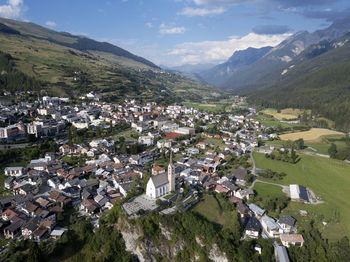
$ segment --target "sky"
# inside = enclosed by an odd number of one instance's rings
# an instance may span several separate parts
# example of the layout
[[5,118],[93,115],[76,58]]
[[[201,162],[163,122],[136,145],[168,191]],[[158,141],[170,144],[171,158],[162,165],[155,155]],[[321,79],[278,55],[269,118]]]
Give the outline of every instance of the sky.
[[292,34],[301,30],[313,31],[329,26],[334,20],[344,17],[350,17],[350,0],[107,0],[0,0],[0,17],[33,22],[58,31],[68,32],[81,35],[101,41],[106,41],[119,46],[133,53],[146,58],[159,65],[176,66],[187,64],[217,64],[226,60],[236,51],[252,47],[275,46]]

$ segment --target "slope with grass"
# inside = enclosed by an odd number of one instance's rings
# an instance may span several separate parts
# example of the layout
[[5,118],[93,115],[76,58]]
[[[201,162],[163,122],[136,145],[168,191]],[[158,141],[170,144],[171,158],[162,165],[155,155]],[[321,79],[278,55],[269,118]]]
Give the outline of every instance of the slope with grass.
[[28,76],[45,83],[40,87],[50,94],[61,96],[75,96],[92,91],[98,91],[108,100],[120,100],[126,97],[131,98],[141,98],[147,101],[181,101],[190,98],[197,100],[218,96],[219,92],[206,85],[198,83],[181,75],[163,71],[151,62],[116,46],[107,43],[103,43],[87,38],[51,30],[34,24],[5,19],[0,19],[0,50],[12,56],[16,69]]
[[[287,174],[279,183],[284,185],[295,184],[295,183],[303,185],[312,189],[315,194],[323,199],[325,203],[318,205],[311,205],[292,203],[290,207],[290,211],[293,215],[298,216],[299,208],[309,210],[317,220],[316,222],[322,229],[326,237],[333,238],[338,238],[344,235],[350,237],[350,207],[347,200],[347,196],[349,191],[350,177],[350,165],[338,160],[328,159],[320,157],[301,154],[301,160],[295,164],[291,164],[266,158],[263,154],[255,153],[254,157],[258,168],[269,169],[279,172],[283,172]],[[329,222],[329,225],[325,228],[322,227],[323,220]],[[310,217],[305,218],[310,220]]]

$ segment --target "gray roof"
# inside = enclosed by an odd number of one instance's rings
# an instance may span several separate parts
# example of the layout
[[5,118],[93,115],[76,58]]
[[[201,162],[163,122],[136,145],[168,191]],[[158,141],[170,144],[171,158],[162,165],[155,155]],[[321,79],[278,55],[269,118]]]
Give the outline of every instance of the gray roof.
[[222,185],[231,190],[234,191],[237,189],[238,189],[238,187],[232,183],[228,181],[224,181],[222,184]]
[[283,246],[277,246],[276,248],[275,246],[275,250],[276,260],[279,262],[288,262],[290,261],[289,258],[286,248]]
[[274,219],[266,215],[265,214],[262,218],[262,222],[263,220],[267,226],[270,230],[277,230],[279,227],[277,223],[276,223]]
[[261,225],[259,221],[254,217],[250,217],[246,220],[245,225],[245,230],[255,231],[260,232],[261,230]]
[[284,216],[282,217],[278,220],[279,225],[280,224],[284,224],[288,225],[292,227],[295,225],[296,221],[296,219],[291,216]]
[[152,181],[155,187],[159,187],[168,183],[168,180],[167,173],[163,173],[153,176],[151,176]]
[[236,179],[241,180],[245,180],[245,179],[247,175],[247,170],[244,168],[240,166],[241,167],[239,167],[234,171],[233,175]]
[[252,203],[248,205],[251,211],[252,211],[256,214],[260,216],[262,216],[265,212],[265,210],[256,205]]

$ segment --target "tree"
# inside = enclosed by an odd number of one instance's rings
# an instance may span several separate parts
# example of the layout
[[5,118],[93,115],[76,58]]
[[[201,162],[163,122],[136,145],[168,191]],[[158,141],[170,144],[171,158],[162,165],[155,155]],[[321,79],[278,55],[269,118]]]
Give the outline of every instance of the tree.
[[41,251],[39,247],[35,242],[31,241],[29,245],[28,258],[28,260],[26,261],[33,262],[37,262],[42,261],[42,256]]
[[297,149],[299,149],[300,150],[305,148],[305,143],[303,139],[302,138],[295,141],[295,142]]
[[328,148],[328,152],[331,158],[336,158],[337,152],[337,148],[336,144],[332,143],[329,149]]

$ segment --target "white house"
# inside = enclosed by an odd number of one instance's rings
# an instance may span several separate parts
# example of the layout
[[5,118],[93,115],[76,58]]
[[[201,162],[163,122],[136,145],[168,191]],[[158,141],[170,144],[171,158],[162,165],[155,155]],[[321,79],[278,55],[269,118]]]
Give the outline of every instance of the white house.
[[290,245],[298,246],[302,247],[304,243],[304,240],[302,235],[300,234],[281,234],[280,237],[280,239],[283,245],[287,247],[290,247]]
[[4,171],[5,175],[8,176],[20,177],[21,176],[24,174],[24,168],[22,167],[6,167]]
[[264,215],[261,219],[261,224],[263,228],[265,233],[270,237],[273,238],[277,237],[280,233],[280,228],[279,226],[274,219],[266,215]]

